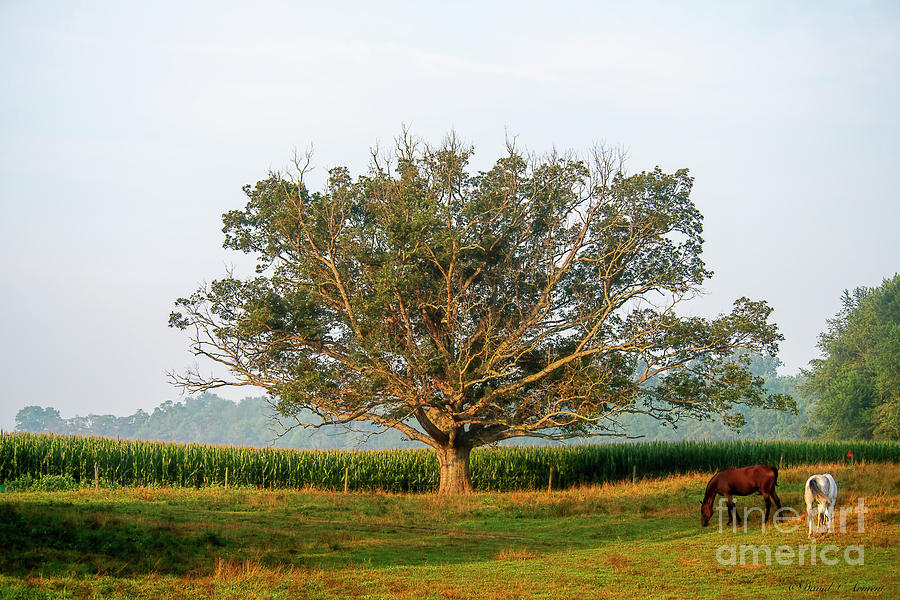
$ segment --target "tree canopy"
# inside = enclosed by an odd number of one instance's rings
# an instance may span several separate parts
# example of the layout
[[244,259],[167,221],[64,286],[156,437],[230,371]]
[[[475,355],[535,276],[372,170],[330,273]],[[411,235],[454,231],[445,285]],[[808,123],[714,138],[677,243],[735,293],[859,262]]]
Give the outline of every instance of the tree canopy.
[[827,330],[820,335],[818,345],[824,357],[811,361],[806,388],[820,398],[814,414],[814,426],[823,437],[835,439],[900,439],[900,275],[895,275],[876,288],[859,287],[852,291],[846,290],[842,297],[842,308],[834,318],[829,320]]
[[59,411],[51,407],[27,406],[17,412],[15,419],[15,426],[17,431],[29,431],[38,433],[49,432],[55,432],[54,428],[61,420]]
[[228,376],[205,376],[196,368],[174,378],[192,392],[231,384],[264,387],[284,418],[311,411],[327,423],[368,420],[436,448],[441,463],[441,493],[469,491],[468,458],[472,447],[518,437],[554,439],[596,435],[628,435],[619,423],[622,415],[643,414],[672,423],[683,417],[722,417],[729,426],[741,424],[740,405],[784,409],[792,404],[784,395],[767,393],[737,349],[776,355],[779,336],[766,301],[736,299],[730,313],[711,319],[681,315],[678,310],[711,275],[702,259],[702,216],[689,198],[693,181],[686,169],[668,175],[659,169],[627,176],[619,154],[598,147],[585,159],[570,155],[537,156],[518,151],[513,143],[488,171],[469,173],[468,165],[474,150],[451,135],[434,147],[402,134],[391,157],[373,152],[370,170],[354,179],[343,166],[332,169],[324,190],[311,193],[304,182],[308,163],[298,159],[291,173],[274,173],[246,190],[247,206],[224,214],[225,247],[256,257],[256,277],[241,279],[230,275],[178,300],[169,325],[191,331],[193,352],[226,367]]
[[[745,423],[739,428],[723,428],[721,422],[708,419],[680,419],[677,428],[663,425],[657,420],[641,414],[629,415],[620,421],[628,433],[642,436],[642,440],[676,441],[691,440],[725,441],[730,440],[800,439],[809,434],[809,424],[816,399],[801,388],[806,379],[801,375],[779,375],[776,370],[781,363],[776,357],[752,355],[748,369],[755,376],[761,377],[765,380],[764,388],[767,392],[791,397],[797,410],[777,411],[755,406],[742,406],[736,410]],[[794,408],[788,403],[788,409]]]

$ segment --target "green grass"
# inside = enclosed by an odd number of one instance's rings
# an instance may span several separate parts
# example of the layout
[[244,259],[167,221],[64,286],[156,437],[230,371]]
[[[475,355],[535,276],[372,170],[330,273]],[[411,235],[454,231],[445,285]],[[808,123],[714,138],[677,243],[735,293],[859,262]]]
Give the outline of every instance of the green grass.
[[[823,594],[792,586],[840,585],[830,597],[891,598],[899,596],[900,472],[894,463],[783,469],[778,490],[785,504],[801,509],[800,487],[811,472],[833,472],[841,488],[840,505],[854,505],[863,496],[869,511],[864,532],[834,533],[817,544],[864,545],[865,565],[720,565],[715,558],[719,546],[748,544],[795,547],[808,544],[805,521],[792,521],[796,532],[760,531],[758,515],[751,518],[750,531],[724,532],[699,526],[699,503],[708,475],[687,475],[630,484],[611,484],[547,492],[481,493],[460,497],[369,492],[345,494],[327,491],[134,488],[98,491],[22,492],[0,494],[0,598],[346,598],[761,598],[815,598]],[[881,592],[852,592],[852,585],[886,586]],[[738,506],[761,506],[760,496],[738,499]]]

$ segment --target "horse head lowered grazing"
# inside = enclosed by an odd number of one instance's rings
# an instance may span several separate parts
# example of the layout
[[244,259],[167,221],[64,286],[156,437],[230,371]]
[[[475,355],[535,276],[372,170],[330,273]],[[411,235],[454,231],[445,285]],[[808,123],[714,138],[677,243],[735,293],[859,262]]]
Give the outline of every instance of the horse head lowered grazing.
[[813,538],[813,529],[817,533],[824,531],[833,532],[834,528],[833,517],[838,491],[836,482],[831,474],[818,474],[810,477],[804,487],[804,493],[807,510],[807,516],[809,527],[809,537]]
[[777,508],[781,508],[780,499],[775,491],[778,474],[777,468],[765,465],[757,465],[740,468],[725,469],[715,474],[709,482],[707,486],[704,499],[701,503],[701,525],[707,526],[713,512],[713,505],[716,495],[722,495],[726,500],[729,515],[728,524],[732,523],[733,516],[739,525],[741,521],[731,496],[746,496],[760,491],[764,499],[766,508],[763,524],[769,519],[771,504],[770,498],[775,501]]

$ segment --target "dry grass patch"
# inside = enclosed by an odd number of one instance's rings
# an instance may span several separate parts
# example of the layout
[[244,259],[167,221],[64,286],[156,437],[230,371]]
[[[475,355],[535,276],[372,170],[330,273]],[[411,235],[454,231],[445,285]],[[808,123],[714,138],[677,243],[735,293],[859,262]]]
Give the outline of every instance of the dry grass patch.
[[242,561],[229,560],[217,557],[215,563],[215,567],[212,576],[213,580],[242,581],[261,578],[264,575],[268,577],[280,577],[283,573],[284,567],[280,565],[272,567],[266,567],[262,565],[258,559],[254,560],[246,559]]
[[622,556],[618,555],[612,555],[607,557],[605,561],[608,566],[619,568],[624,568],[630,566],[631,562],[626,558]]
[[496,555],[496,559],[502,561],[521,561],[539,558],[539,554],[523,547],[519,547],[515,548],[505,548],[500,550]]

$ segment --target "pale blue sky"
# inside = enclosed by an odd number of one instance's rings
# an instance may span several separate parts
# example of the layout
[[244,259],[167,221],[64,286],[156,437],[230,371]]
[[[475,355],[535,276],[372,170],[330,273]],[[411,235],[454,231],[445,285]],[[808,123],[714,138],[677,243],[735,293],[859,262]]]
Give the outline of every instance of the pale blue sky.
[[501,152],[507,130],[532,150],[587,149],[596,141],[627,147],[630,170],[690,168],[696,179],[694,199],[705,216],[706,260],[716,274],[696,310],[707,315],[726,310],[738,296],[768,299],[787,339],[782,345],[783,372],[794,373],[816,355],[815,338],[838,308],[842,289],[877,284],[900,269],[900,204],[895,181],[900,163],[900,6],[895,2],[807,3],[499,3],[195,3],[0,2],[0,201],[0,265],[2,326],[0,428],[12,429],[15,412],[27,404],[54,405],[66,416],[92,412],[124,415],[178,397],[163,372],[192,364],[185,336],[165,326],[174,299],[217,277],[236,259],[221,250],[220,213],[243,205],[241,187],[286,164],[294,147],[315,146],[318,177],[338,162],[360,171],[374,142],[389,143],[404,122],[423,138],[437,140],[451,128],[477,146],[476,166],[484,167]]

